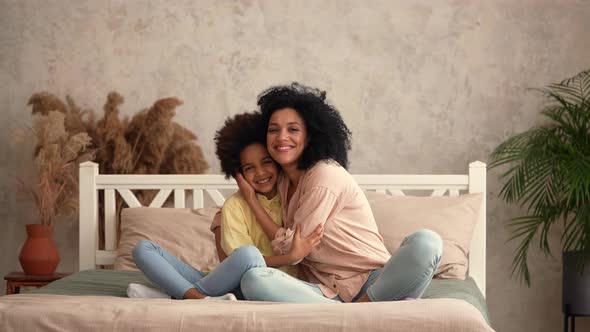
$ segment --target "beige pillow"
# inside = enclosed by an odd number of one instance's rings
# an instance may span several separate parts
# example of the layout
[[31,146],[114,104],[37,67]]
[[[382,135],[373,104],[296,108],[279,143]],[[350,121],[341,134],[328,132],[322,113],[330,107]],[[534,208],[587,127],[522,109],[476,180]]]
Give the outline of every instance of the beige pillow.
[[138,208],[127,208],[122,211],[120,240],[114,265],[115,270],[138,270],[132,256],[132,250],[139,241],[143,239],[151,240],[181,260],[202,271],[209,271],[219,264],[214,241],[214,234],[209,230],[214,214],[220,210],[216,208],[186,209],[140,207]]
[[439,268],[435,277],[447,279],[452,278],[466,279],[468,264],[468,254],[471,241],[482,203],[482,193],[461,195],[457,197],[444,196],[440,197],[392,196],[374,192],[365,192],[370,204],[380,232],[384,239],[387,248],[392,255],[397,251],[404,238],[415,231],[421,229],[431,229],[440,235],[443,241],[443,256]]

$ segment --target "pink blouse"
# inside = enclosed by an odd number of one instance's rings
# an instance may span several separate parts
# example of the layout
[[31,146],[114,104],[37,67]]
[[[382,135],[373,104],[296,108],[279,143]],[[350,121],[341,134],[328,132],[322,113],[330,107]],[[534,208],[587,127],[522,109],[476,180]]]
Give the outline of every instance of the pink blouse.
[[370,207],[366,197],[351,175],[335,161],[320,161],[301,176],[298,186],[290,201],[286,200],[290,181],[286,176],[279,179],[278,188],[283,203],[282,212],[284,228],[280,228],[272,242],[274,251],[278,254],[285,254],[290,248],[296,224],[301,226],[301,236],[306,237],[320,224],[324,224],[324,235],[319,245],[301,262],[302,270],[309,281],[318,285],[325,296],[331,298],[338,295],[346,302],[350,302],[365,283],[371,270],[382,268],[390,256],[379,233]]

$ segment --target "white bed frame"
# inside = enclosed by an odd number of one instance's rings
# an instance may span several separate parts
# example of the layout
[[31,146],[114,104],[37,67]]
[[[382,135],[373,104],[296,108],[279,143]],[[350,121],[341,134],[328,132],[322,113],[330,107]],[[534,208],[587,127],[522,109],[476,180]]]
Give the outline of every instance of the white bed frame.
[[[99,265],[109,265],[114,263],[117,245],[116,208],[116,191],[130,207],[141,207],[140,203],[131,191],[133,189],[155,189],[160,190],[149,206],[154,207],[161,207],[170,195],[174,191],[174,208],[196,207],[204,207],[204,192],[208,195],[217,206],[221,206],[225,200],[220,191],[225,189],[238,190],[235,181],[226,179],[221,175],[104,175],[98,173],[98,164],[91,162],[80,163],[80,175],[79,266],[79,270],[94,269]],[[468,174],[456,175],[353,175],[361,188],[396,195],[404,195],[403,190],[432,190],[431,196],[441,196],[447,193],[451,196],[458,196],[460,190],[483,194],[483,204],[470,248],[469,259],[469,274],[474,280],[484,296],[486,288],[486,165],[478,160],[469,164]],[[104,211],[105,229],[104,233],[105,243],[104,250],[98,250],[98,218],[99,212],[98,197],[99,189],[104,191]],[[192,205],[186,206],[185,190],[192,190]]]

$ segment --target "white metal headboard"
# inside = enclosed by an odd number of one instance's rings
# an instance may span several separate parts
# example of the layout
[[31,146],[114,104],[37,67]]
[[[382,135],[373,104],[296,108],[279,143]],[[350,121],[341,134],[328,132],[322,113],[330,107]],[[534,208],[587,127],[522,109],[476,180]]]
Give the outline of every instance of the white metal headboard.
[[[140,203],[131,191],[137,189],[155,189],[160,190],[149,206],[154,207],[161,207],[173,191],[174,193],[174,208],[186,208],[185,190],[192,191],[192,208],[202,208],[206,192],[216,205],[221,206],[226,200],[219,190],[227,189],[238,190],[235,181],[226,179],[221,175],[103,175],[98,173],[98,164],[91,162],[85,162],[80,165],[80,178],[79,270],[95,269],[97,265],[112,265],[116,256],[117,243],[116,210],[116,191],[130,207],[141,207]],[[485,296],[486,282],[486,164],[476,161],[469,164],[468,174],[460,175],[352,175],[362,188],[395,195],[404,195],[403,190],[432,190],[431,196],[441,196],[447,193],[451,196],[458,196],[460,190],[483,194],[483,203],[470,248],[469,259],[469,274],[475,281],[483,295]],[[98,250],[98,217],[99,213],[98,196],[99,190],[104,190],[105,250]]]

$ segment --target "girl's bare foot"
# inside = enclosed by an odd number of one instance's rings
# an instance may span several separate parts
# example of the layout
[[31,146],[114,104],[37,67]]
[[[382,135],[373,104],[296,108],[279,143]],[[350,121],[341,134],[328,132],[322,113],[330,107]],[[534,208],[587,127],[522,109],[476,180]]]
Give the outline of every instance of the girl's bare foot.
[[183,299],[203,299],[207,296],[198,291],[196,288],[192,288],[185,292],[184,296],[183,294]]

